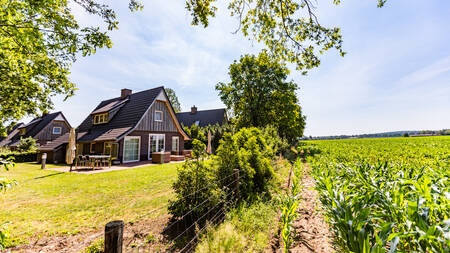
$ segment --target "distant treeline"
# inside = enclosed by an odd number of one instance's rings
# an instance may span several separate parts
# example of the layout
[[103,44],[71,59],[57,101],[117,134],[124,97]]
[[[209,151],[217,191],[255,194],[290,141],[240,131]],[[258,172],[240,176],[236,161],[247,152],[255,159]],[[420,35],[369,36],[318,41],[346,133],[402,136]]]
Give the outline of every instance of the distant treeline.
[[346,135],[324,136],[314,136],[316,137],[310,136],[305,136],[301,139],[303,140],[319,140],[342,139],[346,139],[369,138],[374,138],[397,137],[402,137],[419,136],[442,135],[450,135],[450,129],[444,129],[442,130],[429,130],[407,131],[399,131],[379,133],[370,134],[350,135]]

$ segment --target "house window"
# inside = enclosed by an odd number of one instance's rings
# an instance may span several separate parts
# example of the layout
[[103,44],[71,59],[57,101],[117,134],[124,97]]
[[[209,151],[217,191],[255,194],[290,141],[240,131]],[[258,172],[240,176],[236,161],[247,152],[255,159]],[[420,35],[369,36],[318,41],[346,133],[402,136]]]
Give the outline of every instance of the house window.
[[157,121],[162,122],[163,120],[163,112],[161,111],[155,111],[155,117],[154,115],[155,121]]
[[150,155],[154,152],[163,152],[165,149],[165,134],[150,134],[149,137],[149,155],[148,160],[152,159]]
[[138,136],[126,136],[124,141],[123,160],[124,163],[129,162],[139,161],[140,153],[140,137]]
[[95,153],[95,142],[91,143],[90,144],[90,153]]
[[105,141],[104,148],[104,154],[107,155],[111,155],[112,160],[113,159],[117,159],[118,155],[118,143],[106,142]]
[[108,113],[101,113],[103,114],[98,114],[93,116],[94,118],[94,124],[100,124],[107,123],[108,119]]
[[104,152],[102,152],[106,155],[111,155],[111,143],[109,142],[105,142],[104,145]]
[[179,152],[179,137],[177,136],[173,136],[172,139],[172,151],[177,152]]
[[53,129],[52,133],[55,134],[59,134],[57,135],[61,134],[62,130],[62,128],[60,127],[53,127]]

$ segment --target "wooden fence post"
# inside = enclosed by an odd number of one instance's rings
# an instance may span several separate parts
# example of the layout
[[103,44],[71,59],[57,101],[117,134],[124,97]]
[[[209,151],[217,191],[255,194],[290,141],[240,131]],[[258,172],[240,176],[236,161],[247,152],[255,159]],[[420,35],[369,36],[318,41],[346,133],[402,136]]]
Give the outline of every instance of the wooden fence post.
[[41,169],[45,169],[46,165],[47,153],[43,153],[41,157]]
[[124,222],[120,220],[116,221],[112,221],[106,224],[105,229],[105,236],[104,245],[105,247],[104,252],[107,253],[122,253],[123,235]]
[[290,191],[291,181],[292,172],[293,170],[293,169],[292,165],[289,172],[288,180],[288,184],[287,188],[288,186],[288,191]]
[[239,186],[240,177],[239,176],[239,169],[234,169],[235,181],[236,179],[235,188],[235,194],[236,198],[238,201],[239,202],[240,195]]

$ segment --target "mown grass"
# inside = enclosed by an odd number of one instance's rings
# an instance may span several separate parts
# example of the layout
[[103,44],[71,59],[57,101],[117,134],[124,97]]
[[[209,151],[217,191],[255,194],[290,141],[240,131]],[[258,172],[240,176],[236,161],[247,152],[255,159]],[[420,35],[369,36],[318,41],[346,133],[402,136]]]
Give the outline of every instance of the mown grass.
[[0,177],[5,177],[16,180],[18,184],[0,195],[0,223],[9,222],[8,228],[12,237],[16,239],[17,243],[26,243],[30,238],[51,235],[73,234],[101,229],[108,221],[119,219],[130,222],[156,217],[157,213],[151,211],[165,204],[172,195],[171,183],[175,180],[177,164],[156,165],[131,169],[94,174],[85,174],[65,173],[40,169],[40,165],[31,163],[21,163],[6,172],[0,172]]

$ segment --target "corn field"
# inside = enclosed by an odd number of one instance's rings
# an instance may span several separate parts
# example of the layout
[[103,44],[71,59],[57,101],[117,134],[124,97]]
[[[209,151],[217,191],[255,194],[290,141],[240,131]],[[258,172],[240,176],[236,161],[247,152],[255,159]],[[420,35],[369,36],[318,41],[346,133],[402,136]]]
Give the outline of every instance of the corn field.
[[324,215],[334,233],[334,242],[339,252],[355,252],[359,253],[380,252],[450,252],[450,136],[443,137],[393,138],[346,140],[310,141],[301,143],[299,148],[306,156],[312,167],[312,171],[324,210]]
[[281,238],[283,242],[283,252],[288,252],[292,245],[293,241],[294,232],[293,228],[293,224],[295,220],[298,216],[297,208],[299,207],[300,201],[301,196],[300,195],[302,187],[300,180],[302,172],[302,168],[300,160],[297,160],[291,172],[291,184],[284,194],[280,198],[279,203],[279,207],[281,211],[280,220],[280,232]]

